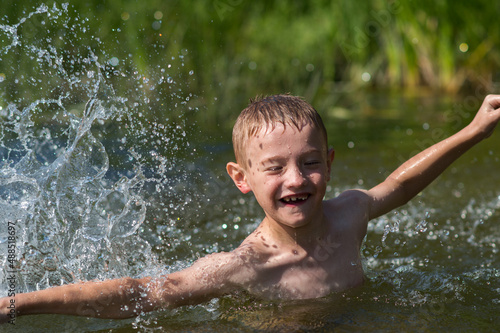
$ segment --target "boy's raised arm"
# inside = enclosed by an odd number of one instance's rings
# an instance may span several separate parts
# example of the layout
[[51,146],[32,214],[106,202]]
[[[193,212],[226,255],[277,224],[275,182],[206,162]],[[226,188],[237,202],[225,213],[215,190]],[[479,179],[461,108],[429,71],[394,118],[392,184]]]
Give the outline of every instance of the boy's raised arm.
[[[40,314],[62,314],[91,317],[120,319],[136,316],[143,312],[147,312],[162,308],[173,308],[184,305],[197,304],[230,292],[238,286],[237,279],[233,278],[238,270],[238,262],[231,253],[221,253],[207,256],[195,262],[192,266],[181,271],[157,278],[148,277],[139,279],[127,278],[71,284],[23,294],[16,294],[14,298],[5,297],[0,299],[0,323],[5,323],[19,315]],[[8,308],[13,299],[16,312],[13,316]]]
[[419,193],[435,179],[453,162],[474,145],[491,135],[500,118],[500,95],[488,95],[471,123],[463,129],[454,135],[428,148],[410,159],[393,172],[386,180],[368,191],[371,201],[369,219],[374,218],[384,214],[404,204]]

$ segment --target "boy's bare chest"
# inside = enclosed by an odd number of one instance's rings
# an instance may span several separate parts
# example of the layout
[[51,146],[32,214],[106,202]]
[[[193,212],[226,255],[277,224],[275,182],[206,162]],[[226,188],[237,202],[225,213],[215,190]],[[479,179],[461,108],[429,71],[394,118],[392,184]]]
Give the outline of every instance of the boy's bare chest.
[[325,296],[333,292],[345,290],[349,288],[361,285],[363,281],[363,271],[358,251],[355,247],[347,244],[336,244],[330,243],[330,247],[320,246],[315,248],[306,255],[285,255],[272,258],[257,271],[256,279],[249,290],[268,298],[281,298],[298,299],[315,298]]

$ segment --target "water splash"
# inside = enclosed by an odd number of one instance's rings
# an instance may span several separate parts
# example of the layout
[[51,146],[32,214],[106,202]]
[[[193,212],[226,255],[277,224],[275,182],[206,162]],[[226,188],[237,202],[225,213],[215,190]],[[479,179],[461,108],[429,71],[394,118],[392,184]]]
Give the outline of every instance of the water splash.
[[[165,184],[176,164],[176,156],[168,153],[186,143],[186,131],[180,118],[169,124],[167,114],[162,114],[163,125],[157,125],[151,134],[151,121],[146,119],[145,114],[155,112],[151,97],[163,84],[176,85],[174,79],[163,81],[165,71],[158,71],[161,79],[155,79],[153,74],[142,73],[129,64],[105,53],[101,42],[94,37],[89,44],[87,20],[78,17],[68,4],[49,6],[43,5],[13,24],[0,24],[0,34],[5,43],[0,50],[1,63],[0,98],[0,209],[4,212],[0,218],[0,245],[5,246],[9,240],[7,225],[10,221],[16,225],[16,253],[15,268],[19,282],[17,293],[75,281],[141,275],[156,268],[156,260],[149,241],[141,228],[146,220],[148,203],[144,193],[149,183]],[[2,250],[0,254],[0,290],[5,290],[8,254]],[[177,92],[171,99],[186,103],[181,93]],[[152,172],[151,160],[160,162],[160,168]]]

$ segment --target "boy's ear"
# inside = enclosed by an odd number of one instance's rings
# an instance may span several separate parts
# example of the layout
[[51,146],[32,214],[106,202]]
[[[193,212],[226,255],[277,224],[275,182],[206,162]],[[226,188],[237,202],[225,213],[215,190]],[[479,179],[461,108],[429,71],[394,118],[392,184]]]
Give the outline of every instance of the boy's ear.
[[334,159],[335,153],[334,149],[332,148],[330,148],[327,153],[327,158],[328,174],[327,181],[329,181],[331,176],[331,166]]
[[236,186],[241,192],[245,194],[251,191],[251,189],[248,183],[247,182],[245,173],[242,167],[238,164],[233,162],[229,162],[226,167],[228,173],[234,182]]

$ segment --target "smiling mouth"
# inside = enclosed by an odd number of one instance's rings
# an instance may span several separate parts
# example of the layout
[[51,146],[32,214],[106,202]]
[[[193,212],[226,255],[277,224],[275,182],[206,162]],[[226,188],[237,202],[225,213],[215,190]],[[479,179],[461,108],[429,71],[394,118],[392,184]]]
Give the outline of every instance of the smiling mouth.
[[303,202],[308,199],[309,195],[307,194],[303,194],[305,195],[288,196],[281,199],[279,200],[281,201],[288,204],[292,203],[296,203]]

